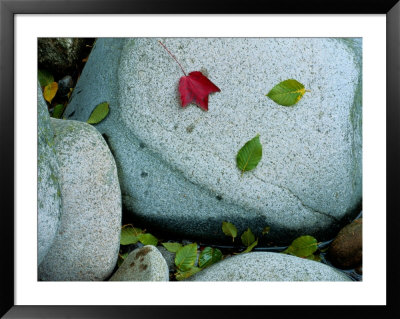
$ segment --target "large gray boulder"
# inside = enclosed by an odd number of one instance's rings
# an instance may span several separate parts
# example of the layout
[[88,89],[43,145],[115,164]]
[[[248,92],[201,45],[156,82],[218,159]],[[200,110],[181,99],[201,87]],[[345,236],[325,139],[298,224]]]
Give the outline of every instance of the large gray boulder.
[[[235,224],[240,232],[249,227],[259,236],[266,225],[272,226],[267,240],[289,244],[295,237],[306,234],[317,236],[318,240],[330,239],[339,228],[343,218],[353,216],[361,200],[362,189],[361,142],[361,41],[323,38],[248,38],[173,38],[161,39],[182,64],[186,72],[201,71],[220,88],[221,92],[210,95],[208,113],[193,105],[182,108],[179,101],[178,84],[182,71],[155,38],[125,39],[98,39],[65,113],[68,118],[86,121],[96,105],[105,101],[110,103],[110,115],[97,127],[108,143],[116,159],[124,204],[137,220],[167,233],[192,238],[226,241],[221,229],[221,222],[227,220]],[[279,82],[291,78],[298,80],[310,91],[293,107],[282,107],[265,96]],[[238,150],[258,133],[263,147],[263,157],[256,169],[241,176],[235,160]]]
[[55,237],[60,223],[61,207],[61,193],[58,178],[58,166],[57,157],[55,153],[54,140],[54,132],[50,122],[50,117],[48,112],[46,103],[43,97],[42,92],[38,84],[37,98],[38,114],[38,194],[38,259],[38,266],[48,251]]
[[351,281],[351,279],[343,273],[327,265],[317,262],[285,254],[268,252],[253,252],[228,258],[205,269],[188,279],[188,281]]
[[61,219],[61,224],[53,243],[39,267],[39,280],[56,281],[82,281],[103,280],[111,274],[117,262],[119,247],[122,210],[121,203],[121,196],[115,163],[113,157],[100,133],[91,125],[76,121],[50,119],[55,135],[55,148],[59,164],[59,180],[63,201]]

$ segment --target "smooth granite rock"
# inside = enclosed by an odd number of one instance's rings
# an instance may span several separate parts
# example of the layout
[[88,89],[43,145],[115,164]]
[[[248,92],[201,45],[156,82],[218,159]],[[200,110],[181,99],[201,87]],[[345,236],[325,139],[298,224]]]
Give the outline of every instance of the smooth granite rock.
[[104,140],[96,129],[91,125],[76,121],[50,119],[55,133],[55,146],[60,166],[59,178],[63,203],[60,227],[54,242],[39,268],[39,280],[58,281],[85,281],[102,280],[109,276],[116,265],[119,248],[122,209],[121,204],[121,196],[115,162]]
[[317,262],[285,254],[268,252],[253,252],[234,256],[216,263],[187,279],[189,281],[352,281],[349,277],[335,269],[327,265]]
[[[362,195],[361,130],[362,107],[361,98],[361,39],[301,38],[170,38],[160,39],[179,60],[186,72],[201,71],[222,90],[210,95],[208,113],[193,105],[182,108],[179,101],[178,84],[182,72],[177,64],[155,38],[125,39],[101,39],[97,40],[67,109],[65,115],[71,119],[86,121],[96,105],[105,101],[110,102],[110,115],[96,127],[104,136],[116,159],[124,206],[136,220],[169,234],[198,240],[230,241],[221,231],[221,223],[226,220],[236,225],[240,233],[250,227],[262,243],[266,241],[287,244],[300,235],[309,234],[320,240],[330,239],[339,229],[343,218],[355,215]],[[273,86],[291,77],[303,83],[309,91],[294,107],[282,107],[265,96]],[[242,175],[236,164],[236,155],[239,149],[256,134],[260,134],[264,157],[255,169]],[[268,236],[261,237],[261,231],[267,225],[272,228]]]
[[160,252],[155,246],[147,245],[143,247],[135,250],[128,255],[122,264],[110,279],[110,281],[169,281],[169,273],[167,264]]
[[50,123],[50,117],[48,112],[46,103],[43,97],[42,92],[38,84],[37,98],[38,108],[38,198],[38,232],[37,236],[38,240],[38,265],[40,264],[54,240],[58,228],[60,223],[61,207],[61,195],[58,177],[58,164],[54,146],[54,133]]

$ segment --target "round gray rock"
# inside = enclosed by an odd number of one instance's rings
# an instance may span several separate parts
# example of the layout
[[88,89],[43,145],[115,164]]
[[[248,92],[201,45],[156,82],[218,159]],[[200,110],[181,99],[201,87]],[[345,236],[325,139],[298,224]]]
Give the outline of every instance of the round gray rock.
[[167,264],[160,252],[155,246],[148,245],[135,250],[129,254],[114,275],[110,279],[110,281],[169,281],[169,273]]
[[54,132],[50,122],[50,117],[48,112],[46,103],[43,97],[41,89],[38,84],[37,100],[38,106],[38,237],[38,266],[48,251],[54,239],[60,223],[61,207],[61,193],[58,178],[58,164],[54,146]]
[[237,255],[217,263],[205,269],[188,279],[188,281],[351,281],[351,279],[344,274],[331,267],[321,263],[284,254],[268,252],[253,252],[248,254]]
[[90,125],[82,122],[50,119],[55,133],[55,146],[60,166],[59,177],[63,202],[63,207],[60,227],[52,246],[39,267],[39,279],[53,281],[82,280],[87,281],[104,279],[110,275],[117,261],[119,246],[122,208],[121,203],[121,197],[116,168],[114,160],[104,140],[96,129]]
[[[303,38],[175,38],[161,39],[188,72],[199,70],[220,88],[221,92],[210,95],[208,113],[193,105],[181,108],[177,86],[183,72],[155,38],[135,39],[98,39],[65,113],[69,118],[85,121],[97,104],[106,101],[110,103],[110,115],[97,127],[105,136],[117,162],[124,205],[137,219],[176,236],[219,241],[230,240],[221,232],[221,224],[225,219],[236,225],[240,233],[249,227],[258,235],[266,225],[272,227],[267,239],[260,238],[260,242],[270,240],[281,243],[289,243],[299,235],[310,234],[321,240],[330,239],[340,227],[340,221],[343,217],[354,214],[361,200],[362,189],[361,142],[361,42],[355,39]],[[277,83],[290,78],[298,80],[310,91],[293,107],[280,106],[265,96]],[[236,155],[240,148],[259,133],[264,156],[255,169],[242,175],[236,164]]]

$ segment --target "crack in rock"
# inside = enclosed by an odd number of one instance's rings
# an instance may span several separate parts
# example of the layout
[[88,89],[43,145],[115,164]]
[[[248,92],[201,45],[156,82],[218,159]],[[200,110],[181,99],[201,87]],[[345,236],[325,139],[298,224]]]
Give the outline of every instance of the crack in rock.
[[[332,216],[328,213],[316,210],[310,206],[304,203],[293,191],[286,187],[279,185],[277,185],[269,181],[267,181],[257,176],[253,173],[253,176],[257,179],[261,181],[266,184],[271,185],[285,191],[295,198],[297,199],[297,200],[301,205],[312,213],[325,216],[326,217],[339,223],[339,219],[333,216]],[[222,162],[229,166],[231,163],[227,161],[227,160],[220,157],[219,154],[206,150],[209,152],[216,158],[220,160]],[[174,134],[175,132],[166,127],[155,118],[154,117],[155,122],[163,129],[168,132]],[[174,166],[174,170],[179,172],[185,175],[183,171]],[[195,148],[199,148],[198,145],[188,142],[192,145],[197,147]],[[159,154],[159,152],[154,150],[153,150],[152,154],[156,153]],[[190,181],[190,179],[186,176],[186,180]],[[187,141],[184,143],[188,143]],[[205,151],[204,149],[201,150]]]

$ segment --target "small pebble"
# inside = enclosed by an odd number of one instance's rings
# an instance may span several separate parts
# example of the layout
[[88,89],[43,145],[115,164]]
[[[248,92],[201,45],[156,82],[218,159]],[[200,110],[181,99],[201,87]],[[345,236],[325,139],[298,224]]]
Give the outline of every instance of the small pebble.
[[58,91],[57,91],[60,96],[65,96],[70,92],[70,88],[73,88],[74,86],[73,80],[71,76],[69,75],[67,75],[58,81]]
[[147,245],[135,250],[129,254],[118,269],[110,279],[110,281],[169,281],[169,273],[167,263],[157,248],[153,246]]

